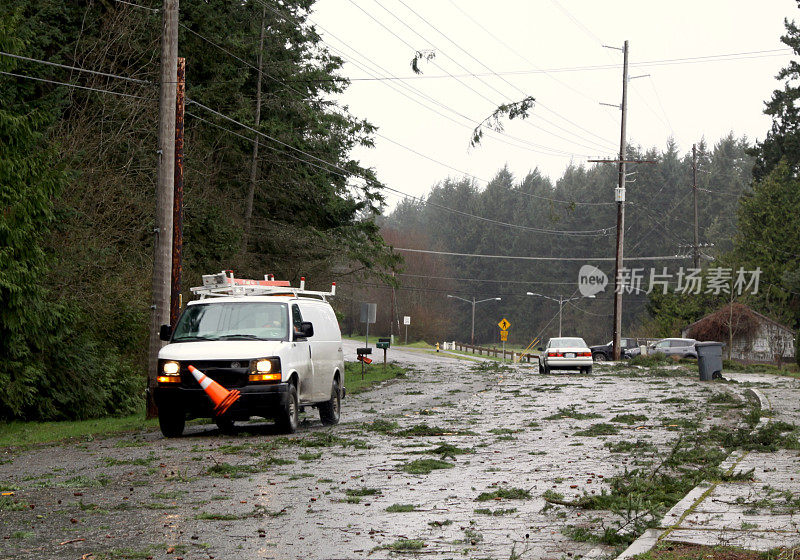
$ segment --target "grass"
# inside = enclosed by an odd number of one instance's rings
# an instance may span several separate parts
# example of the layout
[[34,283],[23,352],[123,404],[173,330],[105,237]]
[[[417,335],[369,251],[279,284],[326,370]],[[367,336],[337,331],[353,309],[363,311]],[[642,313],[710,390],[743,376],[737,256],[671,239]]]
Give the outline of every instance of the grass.
[[649,367],[669,365],[674,365],[674,360],[662,353],[659,352],[647,355],[639,355],[623,363],[628,365]]
[[618,427],[605,423],[596,423],[586,429],[577,431],[574,435],[578,436],[589,437],[608,435],[616,435],[619,431]]
[[544,418],[546,420],[556,420],[564,418],[570,418],[579,420],[600,418],[603,415],[595,413],[584,413],[577,410],[578,405],[574,404],[564,408],[559,408],[557,413]]
[[607,442],[603,445],[613,453],[628,453],[632,452],[636,453],[657,452],[658,448],[654,444],[641,440],[632,441],[624,440],[625,441],[613,442]]
[[800,547],[774,549],[769,551],[760,552],[729,546],[710,546],[676,543],[665,541],[659,543],[649,551],[632,558],[636,560],[788,560],[792,558],[797,558],[800,553]]
[[356,394],[370,390],[374,386],[385,381],[398,378],[405,378],[407,374],[407,370],[393,363],[388,363],[385,369],[376,357],[374,363],[369,365],[364,365],[364,373],[363,380],[361,370],[362,366],[362,362],[345,362],[345,384],[348,394]]
[[424,541],[416,539],[409,539],[401,538],[392,543],[377,547],[374,550],[384,549],[398,552],[409,551],[418,551],[425,547]]
[[143,429],[155,429],[158,425],[157,419],[146,420],[142,413],[123,417],[114,417],[86,420],[66,421],[32,422],[14,421],[0,424],[0,447],[13,446],[25,446],[73,439],[84,440],[91,440],[98,437],[127,432],[141,431]]
[[629,425],[640,423],[645,421],[649,418],[645,415],[637,414],[621,414],[613,417],[610,421],[613,422],[623,423]]
[[531,498],[531,493],[527,490],[513,487],[509,488],[502,487],[490,492],[482,492],[475,500],[480,502],[485,501],[490,501],[500,499],[518,499],[518,500]]
[[21,511],[29,509],[30,506],[27,503],[13,500],[9,497],[0,497],[0,512],[5,511]]
[[493,510],[486,508],[479,508],[474,510],[474,514],[493,516],[502,516],[511,514],[517,512],[517,508],[501,508]]
[[393,504],[385,509],[386,512],[391,513],[413,512],[418,510],[414,504]]
[[262,469],[255,465],[232,465],[225,462],[221,462],[211,466],[206,470],[206,474],[214,476],[229,478],[241,478],[251,474],[257,473],[262,471]]
[[202,520],[207,520],[230,521],[237,520],[241,519],[241,516],[234,514],[224,514],[203,512],[194,516],[195,519]]
[[453,464],[446,461],[435,459],[418,459],[402,465],[399,467],[405,472],[411,474],[428,474],[434,470],[446,469],[453,468]]
[[459,430],[451,428],[443,428],[435,426],[429,426],[424,423],[406,429],[392,432],[392,435],[404,437],[407,436],[419,436],[423,437],[449,435],[477,435],[475,432],[467,430]]
[[361,497],[368,496],[381,495],[382,493],[380,489],[374,488],[363,487],[356,489],[346,489],[346,495],[352,497]]
[[[681,422],[667,419],[664,424],[675,423],[681,430],[681,434],[673,443],[672,447],[651,463],[631,468],[605,479],[607,487],[594,494],[585,491],[578,497],[569,499],[549,489],[541,497],[550,504],[589,510],[608,511],[616,515],[612,524],[604,523],[595,528],[582,526],[564,528],[564,534],[575,540],[613,545],[627,545],[648,528],[654,526],[663,514],[702,481],[739,481],[752,479],[753,471],[733,474],[720,470],[719,466],[733,449],[748,449],[756,451],[773,451],[779,448],[799,449],[800,445],[797,438],[798,430],[793,424],[775,422],[763,426],[754,432],[751,426],[732,428],[716,425],[702,432],[695,421]],[[608,446],[614,451],[645,450],[639,443],[628,445],[622,442]],[[743,409],[742,418],[748,417]]]

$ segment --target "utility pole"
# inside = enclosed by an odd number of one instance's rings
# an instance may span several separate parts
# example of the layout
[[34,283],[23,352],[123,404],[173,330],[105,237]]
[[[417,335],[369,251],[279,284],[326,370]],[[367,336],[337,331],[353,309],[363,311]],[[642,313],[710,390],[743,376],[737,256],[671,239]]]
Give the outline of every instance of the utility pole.
[[563,303],[564,303],[562,295],[559,295],[559,337],[563,336],[562,335],[562,317]]
[[[258,137],[256,136],[253,147],[250,175],[250,184],[246,201],[245,220],[244,251],[246,251],[248,242],[254,201],[254,196],[257,178],[259,144]],[[254,125],[254,129],[258,131],[260,124],[262,79],[263,69],[263,47],[265,32],[266,6],[262,11],[262,15],[257,62],[258,71],[257,76],[256,103]]]
[[617,216],[615,276],[614,310],[613,314],[614,320],[613,360],[618,361],[621,355],[622,292],[620,284],[620,272],[623,266],[624,228],[624,213],[626,166],[626,131],[627,109],[628,61],[628,41],[625,40],[623,50],[623,76],[621,114],[621,135],[620,144],[618,189],[615,197],[617,204]]
[[185,58],[178,57],[177,64],[176,104],[175,129],[175,158],[172,253],[170,312],[170,325],[174,328],[177,322],[181,306],[182,250],[183,240],[182,236],[183,222],[183,174],[185,87]]
[[175,146],[175,116],[178,31],[178,0],[163,0],[162,16],[161,67],[159,105],[159,140],[155,216],[155,245],[153,273],[150,335],[149,344],[147,418],[151,418],[157,416],[157,409],[152,396],[156,381],[158,353],[162,345],[159,335],[160,325],[169,323],[170,303],[170,276],[172,243],[171,236],[173,225]]
[[[620,272],[623,267],[625,197],[626,167],[626,163],[643,163],[656,164],[655,160],[626,160],[626,153],[627,91],[628,82],[632,79],[646,76],[636,76],[629,79],[628,72],[629,45],[627,39],[622,49],[615,47],[607,47],[623,51],[624,60],[623,65],[622,105],[611,105],[621,110],[621,132],[619,160],[600,159],[587,161],[595,163],[617,163],[619,167],[619,173],[618,186],[615,190],[615,200],[617,204],[617,218],[615,272],[615,283],[613,321],[613,360],[619,360],[621,356],[622,288],[620,280]],[[606,103],[600,103],[604,105],[610,105]]]
[[697,159],[696,144],[693,144],[692,152],[693,156],[692,170],[693,174],[693,186],[694,208],[694,234],[693,257],[694,269],[699,268],[699,238],[698,215],[697,181]]

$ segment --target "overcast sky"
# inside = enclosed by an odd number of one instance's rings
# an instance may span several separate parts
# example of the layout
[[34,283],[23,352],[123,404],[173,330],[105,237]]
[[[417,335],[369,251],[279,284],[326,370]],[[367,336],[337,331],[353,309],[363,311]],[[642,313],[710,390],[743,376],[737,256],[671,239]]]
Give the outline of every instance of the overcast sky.
[[[630,77],[650,75],[631,80],[629,90],[628,143],[661,149],[672,136],[683,154],[704,136],[710,145],[730,132],[756,139],[763,138],[771,122],[762,112],[764,102],[779,85],[774,76],[788,61],[791,53],[780,41],[784,18],[795,19],[799,12],[794,0],[676,0],[672,2],[605,0],[319,0],[311,17],[328,46],[347,61],[343,72],[354,81],[341,100],[356,115],[367,119],[379,128],[375,148],[354,153],[365,165],[374,167],[386,185],[412,195],[424,195],[438,180],[468,174],[487,181],[506,163],[519,179],[535,167],[555,181],[570,163],[580,164],[598,156],[614,157],[619,151],[620,110],[599,103],[621,103],[622,53],[602,45],[621,47],[629,40]],[[507,122],[503,134],[487,133],[480,147],[469,148],[470,131],[501,103],[517,101],[527,95],[537,98],[536,106],[529,120]],[[435,58],[419,62],[423,73],[417,77],[409,67],[416,50],[435,52]],[[395,205],[399,196],[390,194],[389,203]]]

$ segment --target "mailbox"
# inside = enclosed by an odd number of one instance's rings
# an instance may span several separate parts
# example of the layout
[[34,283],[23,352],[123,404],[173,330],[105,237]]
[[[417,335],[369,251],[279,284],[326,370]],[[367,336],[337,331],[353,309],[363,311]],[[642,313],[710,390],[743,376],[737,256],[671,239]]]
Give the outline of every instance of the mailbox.
[[391,343],[391,339],[389,338],[379,338],[377,342],[376,347],[379,349],[384,349],[384,350],[389,348]]
[[368,347],[363,347],[361,348],[357,348],[357,355],[359,356],[368,355],[372,353],[372,348]]

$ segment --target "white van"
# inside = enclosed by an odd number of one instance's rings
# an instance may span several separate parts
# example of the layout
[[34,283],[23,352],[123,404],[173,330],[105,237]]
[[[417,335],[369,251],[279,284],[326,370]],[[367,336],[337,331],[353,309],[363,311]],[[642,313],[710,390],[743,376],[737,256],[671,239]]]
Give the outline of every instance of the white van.
[[[204,286],[191,290],[201,298],[188,303],[174,328],[162,325],[161,338],[170,342],[159,351],[157,385],[154,389],[154,398],[158,407],[160,428],[165,437],[181,436],[187,418],[205,417],[214,419],[222,431],[230,431],[235,420],[245,420],[253,416],[274,418],[281,431],[291,433],[297,429],[299,411],[306,406],[317,407],[323,424],[337,424],[340,417],[341,399],[345,396],[343,351],[340,331],[335,314],[325,296],[335,295],[335,283],[332,292],[313,292],[305,290],[303,279],[300,289],[290,287],[288,282],[243,280],[222,273],[203,276]],[[221,416],[214,416],[214,405],[189,370],[190,365],[227,389],[240,391],[239,399]]]

